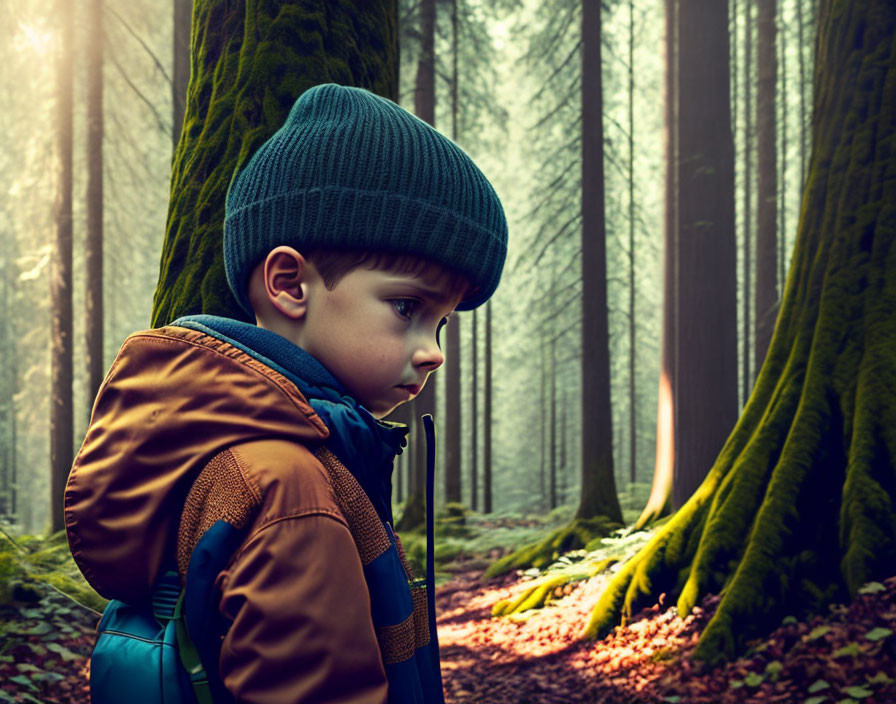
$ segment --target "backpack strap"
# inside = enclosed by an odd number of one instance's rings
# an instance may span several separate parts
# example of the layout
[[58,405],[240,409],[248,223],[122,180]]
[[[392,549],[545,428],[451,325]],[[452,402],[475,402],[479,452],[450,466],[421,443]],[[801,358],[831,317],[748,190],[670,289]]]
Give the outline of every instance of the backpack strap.
[[189,677],[198,704],[213,704],[213,701],[206,672],[200,660],[199,654],[187,631],[183,609],[185,590],[181,590],[180,594],[175,606],[173,618],[178,649],[181,662]]
[[188,676],[198,704],[214,704],[208,684],[208,678],[196,648],[187,631],[183,604],[186,590],[181,588],[177,570],[170,569],[165,571],[154,588],[152,595],[153,614],[163,627],[173,622],[180,662]]

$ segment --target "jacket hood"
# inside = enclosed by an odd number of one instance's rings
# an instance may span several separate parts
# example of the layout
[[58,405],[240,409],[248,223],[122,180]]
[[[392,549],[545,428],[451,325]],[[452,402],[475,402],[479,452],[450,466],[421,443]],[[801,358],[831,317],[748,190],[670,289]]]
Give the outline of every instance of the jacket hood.
[[86,437],[74,462],[65,492],[65,521],[71,553],[88,582],[103,596],[132,602],[148,595],[161,569],[173,564],[181,509],[194,479],[211,458],[229,446],[257,439],[279,437],[310,445],[320,444],[329,436],[328,428],[296,386],[286,377],[233,345],[198,330],[172,326],[131,334],[124,343],[97,395]]

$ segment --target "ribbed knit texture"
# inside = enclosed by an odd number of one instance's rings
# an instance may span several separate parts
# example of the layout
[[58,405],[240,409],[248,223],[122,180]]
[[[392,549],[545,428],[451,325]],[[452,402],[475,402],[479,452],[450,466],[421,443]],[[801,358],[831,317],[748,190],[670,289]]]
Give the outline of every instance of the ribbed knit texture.
[[466,274],[477,288],[460,303],[458,310],[470,310],[484,303],[497,288],[506,255],[507,223],[501,204],[491,184],[459,146],[393,102],[363,89],[326,84],[310,88],[297,99],[283,127],[264,143],[231,183],[226,202],[224,249],[227,280],[240,305],[251,315],[247,286],[252,269],[277,245],[290,245],[300,251],[316,247],[367,249],[421,255]]

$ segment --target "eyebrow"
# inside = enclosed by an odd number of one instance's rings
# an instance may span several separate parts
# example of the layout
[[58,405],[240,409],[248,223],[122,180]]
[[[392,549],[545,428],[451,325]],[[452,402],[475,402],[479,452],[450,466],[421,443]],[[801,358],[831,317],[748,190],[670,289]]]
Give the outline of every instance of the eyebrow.
[[[441,305],[449,305],[453,300],[447,296],[440,290],[427,287],[420,284],[414,281],[406,280],[397,282],[414,290],[414,292],[431,299]],[[450,317],[454,312],[453,310],[445,317]]]

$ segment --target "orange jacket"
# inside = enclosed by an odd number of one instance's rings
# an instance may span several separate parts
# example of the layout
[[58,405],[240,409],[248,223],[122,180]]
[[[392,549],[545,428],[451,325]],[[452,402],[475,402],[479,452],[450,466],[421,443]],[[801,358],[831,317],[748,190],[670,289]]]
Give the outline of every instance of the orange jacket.
[[374,630],[361,556],[352,532],[342,496],[354,480],[337,465],[327,466],[314,453],[328,437],[328,429],[291,381],[234,346],[196,330],[173,326],[136,333],[126,340],[98,394],[87,435],[74,464],[65,494],[65,519],[72,554],[87,580],[103,596],[132,602],[146,598],[165,564],[175,555],[182,577],[196,543],[210,526],[221,520],[240,529],[245,537],[217,582],[221,592],[220,614],[233,621],[223,640],[219,662],[221,679],[238,702],[387,702],[382,635]]

